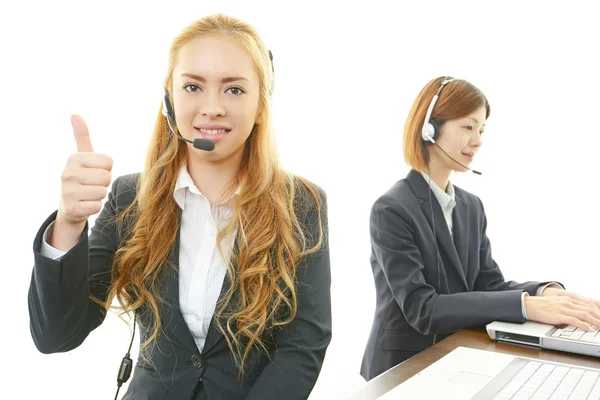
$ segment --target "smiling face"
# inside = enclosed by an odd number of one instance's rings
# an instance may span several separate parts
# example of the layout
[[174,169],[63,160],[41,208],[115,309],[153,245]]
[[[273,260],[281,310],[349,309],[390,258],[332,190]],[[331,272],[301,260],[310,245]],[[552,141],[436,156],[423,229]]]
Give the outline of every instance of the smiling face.
[[192,141],[197,138],[209,139],[215,142],[215,149],[210,152],[195,149],[192,144],[188,144],[188,161],[217,162],[236,160],[241,162],[244,146],[255,125],[260,123],[259,101],[260,87],[259,76],[253,59],[240,42],[231,36],[220,34],[213,34],[196,37],[187,42],[178,53],[172,76],[172,94],[176,124],[181,136]]
[[[486,121],[486,111],[485,107],[481,107],[467,116],[447,121],[442,125],[437,143],[447,154],[465,166],[469,167],[482,143],[482,134],[484,130]],[[450,171],[465,172],[465,168],[459,165],[442,152],[436,145],[429,145],[432,159],[435,157],[438,164]]]

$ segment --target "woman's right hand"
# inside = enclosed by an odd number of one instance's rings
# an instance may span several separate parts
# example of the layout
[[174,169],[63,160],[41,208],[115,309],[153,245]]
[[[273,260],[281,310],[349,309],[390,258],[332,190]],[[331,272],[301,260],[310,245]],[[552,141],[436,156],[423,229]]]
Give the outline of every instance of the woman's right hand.
[[529,320],[555,325],[565,324],[574,326],[582,329],[586,331],[592,331],[597,330],[600,325],[600,310],[591,304],[578,300],[568,296],[532,296],[526,295],[524,299],[527,315]]
[[84,119],[77,115],[72,115],[71,120],[77,151],[69,157],[61,176],[61,189],[60,202],[50,244],[60,250],[67,251],[79,241],[88,217],[99,212],[102,207],[102,201],[106,196],[111,180],[111,172],[114,161],[109,156],[94,152],[89,135],[89,131]]

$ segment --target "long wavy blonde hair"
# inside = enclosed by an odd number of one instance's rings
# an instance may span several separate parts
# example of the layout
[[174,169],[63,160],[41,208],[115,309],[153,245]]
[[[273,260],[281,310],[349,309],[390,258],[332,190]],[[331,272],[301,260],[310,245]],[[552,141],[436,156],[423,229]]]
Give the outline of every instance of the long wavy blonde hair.
[[[218,232],[217,243],[226,242],[235,235],[236,250],[229,257],[227,276],[232,285],[220,299],[214,316],[217,328],[223,333],[239,367],[239,372],[243,374],[245,361],[253,348],[266,351],[268,334],[272,328],[283,326],[294,319],[297,307],[296,271],[303,258],[319,250],[323,242],[323,228],[321,222],[321,197],[318,190],[306,180],[280,169],[272,128],[270,112],[270,100],[273,82],[272,62],[269,52],[253,27],[237,19],[219,14],[206,17],[185,28],[172,42],[165,88],[172,89],[172,71],[179,51],[188,41],[200,35],[220,33],[236,38],[243,44],[254,61],[260,78],[260,97],[261,123],[255,126],[245,145],[242,161],[235,184],[242,188],[236,199],[229,222]],[[134,201],[118,218],[122,223],[126,218],[132,227],[115,255],[108,300],[100,303],[108,310],[114,297],[118,299],[120,314],[134,312],[146,304],[153,317],[152,335],[141,345],[141,350],[155,341],[161,333],[160,298],[160,274],[170,267],[167,260],[175,244],[179,225],[179,207],[172,196],[179,171],[186,164],[187,146],[179,140],[169,140],[169,128],[165,117],[159,111],[147,155],[145,167],[140,177],[137,195]],[[305,233],[297,212],[299,206],[318,209],[319,233],[314,239]],[[218,246],[222,255],[228,253]]]

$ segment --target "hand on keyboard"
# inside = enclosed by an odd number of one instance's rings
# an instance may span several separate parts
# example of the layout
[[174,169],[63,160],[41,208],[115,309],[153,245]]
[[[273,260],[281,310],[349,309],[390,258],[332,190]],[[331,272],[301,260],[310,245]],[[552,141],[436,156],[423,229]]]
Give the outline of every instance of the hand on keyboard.
[[542,296],[567,296],[579,301],[590,304],[592,306],[600,310],[600,301],[590,298],[581,295],[575,292],[557,288],[548,287],[542,292]]
[[569,296],[525,296],[525,305],[527,314],[530,320],[548,324],[557,325],[563,324],[570,325],[580,328],[586,331],[594,331],[596,327],[600,326],[600,310],[595,305],[575,299]]

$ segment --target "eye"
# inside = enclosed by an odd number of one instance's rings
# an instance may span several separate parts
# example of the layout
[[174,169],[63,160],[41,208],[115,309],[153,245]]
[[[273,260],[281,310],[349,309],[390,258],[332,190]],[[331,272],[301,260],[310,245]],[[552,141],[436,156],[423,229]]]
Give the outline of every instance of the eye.
[[464,128],[470,131],[474,128],[470,125],[466,125],[468,126],[464,126]]
[[483,135],[484,131],[480,131],[480,135]]
[[196,86],[198,85],[191,84],[187,84],[183,86],[184,90],[185,90],[190,93],[196,93],[194,92],[200,91],[200,87]]
[[227,88],[226,93],[228,92],[233,95],[235,96],[239,96],[245,93],[246,92],[242,89],[238,87],[232,87],[228,89]]

